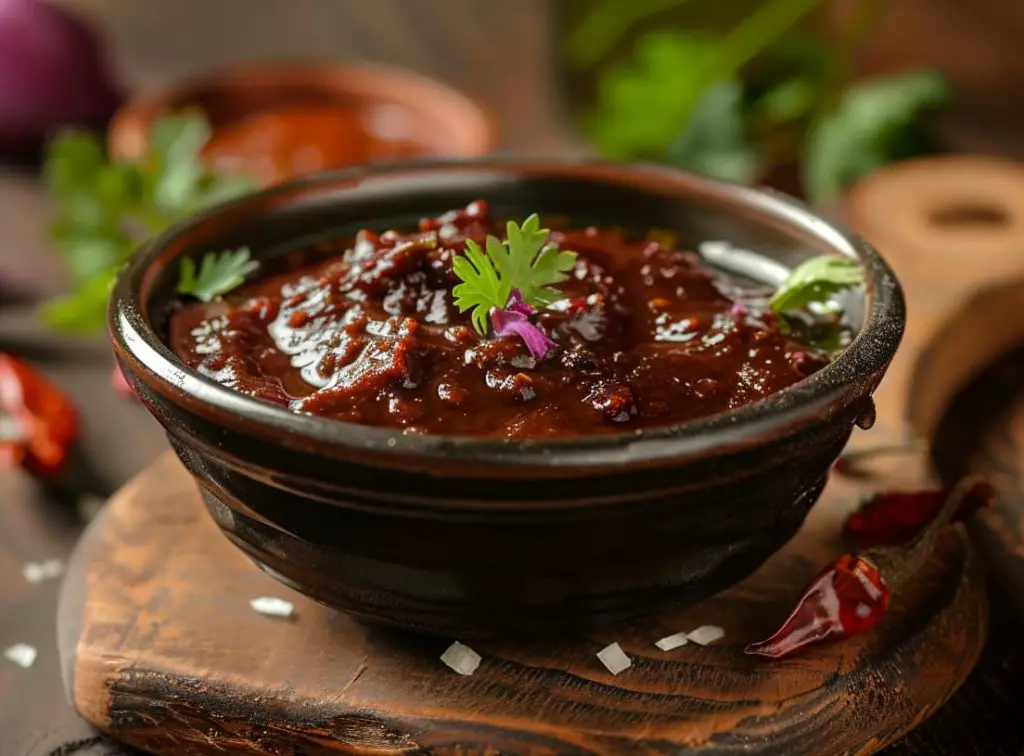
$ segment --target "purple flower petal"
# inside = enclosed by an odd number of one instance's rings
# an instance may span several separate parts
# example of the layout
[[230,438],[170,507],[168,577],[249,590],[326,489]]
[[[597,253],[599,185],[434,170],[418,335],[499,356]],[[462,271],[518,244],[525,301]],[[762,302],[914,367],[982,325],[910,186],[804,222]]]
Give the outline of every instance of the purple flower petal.
[[528,317],[536,312],[534,308],[524,303],[519,289],[512,289],[507,305],[504,309],[492,308],[489,314],[495,335],[501,337],[512,335],[516,335],[521,338],[534,358],[538,360],[544,358],[550,349],[557,345],[547,336],[542,329],[528,321]]
[[552,340],[538,327],[530,323],[525,320],[511,320],[506,323],[502,332],[495,331],[500,336],[515,334],[521,338],[534,358],[539,360],[545,357],[551,348],[555,347],[556,343]]
[[501,336],[506,335],[509,325],[514,322],[527,322],[527,314],[522,313],[515,310],[492,308],[489,313],[493,329],[496,335]]
[[512,288],[508,301],[504,309],[507,312],[520,314],[524,316],[528,316],[532,315],[536,312],[534,308],[524,302],[519,288]]

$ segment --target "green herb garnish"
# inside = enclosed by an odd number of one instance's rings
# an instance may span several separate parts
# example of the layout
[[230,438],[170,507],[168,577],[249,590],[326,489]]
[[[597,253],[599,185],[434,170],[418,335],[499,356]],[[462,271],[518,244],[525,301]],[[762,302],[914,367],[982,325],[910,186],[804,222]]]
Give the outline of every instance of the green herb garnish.
[[209,302],[241,285],[247,275],[258,268],[258,262],[252,260],[249,249],[241,248],[237,250],[218,253],[209,252],[203,256],[197,273],[195,264],[191,258],[183,258],[180,263],[180,278],[176,291],[180,294],[192,296],[203,302]]
[[520,226],[511,220],[507,225],[507,241],[503,242],[493,236],[487,236],[485,244],[486,252],[471,239],[466,242],[464,254],[453,258],[453,271],[462,282],[453,289],[456,307],[462,312],[473,309],[471,319],[478,333],[485,336],[489,329],[488,321],[491,308],[505,308],[513,289],[518,289],[524,302],[532,307],[543,307],[561,298],[561,294],[553,285],[566,280],[576,261],[576,252],[562,251],[547,243],[550,235],[549,229],[541,229],[539,215],[533,214]]
[[859,263],[847,258],[831,255],[824,255],[807,260],[795,268],[780,285],[769,303],[772,310],[778,313],[803,308],[813,303],[827,303],[832,296],[842,290],[858,286],[864,283],[863,274]]
[[882,0],[853,0],[849,17],[841,27],[817,17],[832,6],[823,0],[741,0],[728,3],[696,3],[689,0],[580,0],[570,5],[564,51],[568,64],[579,74],[593,78],[594,103],[583,111],[583,128],[603,156],[616,159],[658,161],[717,178],[741,182],[785,181],[816,204],[833,203],[848,186],[885,164],[941,150],[931,128],[931,117],[949,102],[952,90],[940,74],[923,68],[867,79],[855,77],[856,52],[889,4]]
[[808,137],[804,167],[804,184],[809,195],[821,203],[833,203],[848,185],[889,163],[936,150],[935,145],[922,127],[922,117],[947,105],[951,96],[950,87],[939,72],[922,68],[856,83],[843,92],[836,107],[815,125]]
[[254,185],[247,179],[213,173],[202,159],[202,150],[210,136],[210,127],[201,112],[184,112],[157,119],[149,130],[147,152],[134,160],[111,160],[105,152],[102,135],[74,130],[60,133],[48,144],[44,168],[46,182],[55,204],[55,217],[50,234],[69,274],[73,293],[46,305],[42,313],[46,324],[55,329],[87,333],[103,329],[110,288],[120,267],[131,258],[137,248],[147,238],[200,209],[251,190]]

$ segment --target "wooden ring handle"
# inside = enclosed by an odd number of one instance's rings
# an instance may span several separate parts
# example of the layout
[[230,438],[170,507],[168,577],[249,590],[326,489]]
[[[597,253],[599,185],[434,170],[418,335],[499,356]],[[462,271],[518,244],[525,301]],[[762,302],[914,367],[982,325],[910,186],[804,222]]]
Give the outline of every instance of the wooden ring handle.
[[848,198],[844,213],[848,224],[878,249],[894,269],[906,293],[908,316],[904,341],[875,397],[879,420],[871,442],[905,440],[908,434],[930,439],[949,401],[979,369],[1024,337],[1024,166],[1009,160],[971,156],[947,156],[910,161],[881,170],[856,186]]

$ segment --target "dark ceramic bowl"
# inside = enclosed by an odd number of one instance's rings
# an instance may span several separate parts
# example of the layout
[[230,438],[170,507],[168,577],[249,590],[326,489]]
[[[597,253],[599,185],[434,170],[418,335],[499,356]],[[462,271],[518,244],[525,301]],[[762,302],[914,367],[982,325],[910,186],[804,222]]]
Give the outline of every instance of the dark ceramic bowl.
[[[904,302],[894,275],[870,247],[784,196],[703,179],[666,169],[603,164],[484,160],[357,169],[298,181],[219,207],[175,227],[146,246],[116,285],[109,319],[118,358],[131,385],[167,431],[174,449],[196,478],[210,512],[227,537],[270,574],[315,599],[361,618],[420,631],[463,637],[581,630],[695,601],[744,578],[796,533],[856,423],[872,416],[871,395],[897,348],[904,324]],[[787,265],[826,251],[860,260],[867,277],[866,295],[847,303],[860,332],[844,353],[819,373],[758,403],[704,420],[635,434],[517,442],[417,435],[299,415],[240,395],[190,370],[162,343],[163,315],[183,256],[247,244],[258,258],[273,255],[321,234],[403,226],[484,197],[498,216],[522,217],[531,212],[569,217],[577,223],[675,230],[682,244],[724,239]]]

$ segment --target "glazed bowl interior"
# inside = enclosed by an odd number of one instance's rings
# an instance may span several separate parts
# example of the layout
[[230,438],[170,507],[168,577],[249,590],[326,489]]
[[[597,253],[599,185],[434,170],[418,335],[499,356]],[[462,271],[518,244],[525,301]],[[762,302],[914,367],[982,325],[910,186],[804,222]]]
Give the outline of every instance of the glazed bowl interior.
[[[870,384],[890,360],[902,333],[903,305],[898,286],[886,265],[868,246],[783,195],[711,181],[662,168],[593,164],[491,160],[475,162],[425,162],[324,174],[257,194],[194,218],[151,243],[119,284],[113,311],[113,331],[129,338],[165,385],[200,400],[226,420],[239,415],[268,431],[295,435],[331,454],[355,447],[387,454],[432,458],[438,466],[458,458],[507,465],[596,466],[706,453],[728,444],[748,444],[804,422],[817,419],[846,404],[851,385]],[[855,258],[864,266],[867,289],[847,294],[843,301],[847,321],[857,334],[849,347],[832,364],[795,385],[743,408],[692,422],[633,433],[518,441],[440,436],[405,436],[399,431],[300,415],[239,395],[182,365],[163,343],[164,317],[177,279],[179,258],[216,250],[248,246],[257,258],[269,258],[325,237],[350,236],[361,229],[411,228],[421,219],[481,198],[488,200],[493,216],[515,218],[534,212],[566,219],[574,226],[619,226],[641,235],[652,229],[674,233],[681,247],[703,251],[705,258],[741,283],[775,286],[791,267],[812,256],[829,253]]]

